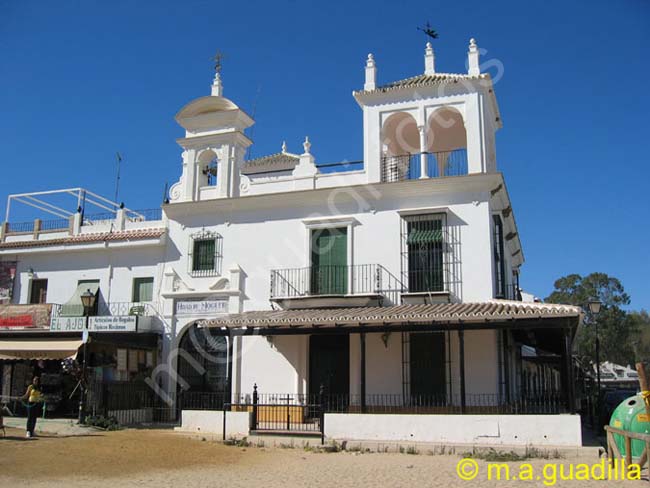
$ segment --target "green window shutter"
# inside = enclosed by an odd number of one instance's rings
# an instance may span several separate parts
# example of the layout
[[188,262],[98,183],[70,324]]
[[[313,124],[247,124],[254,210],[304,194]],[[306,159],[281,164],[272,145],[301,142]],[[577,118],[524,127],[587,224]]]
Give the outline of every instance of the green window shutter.
[[153,278],[149,277],[145,278],[135,278],[133,282],[133,302],[148,302],[152,301],[153,297]]
[[215,240],[213,239],[194,240],[193,247],[193,271],[208,271],[214,269],[215,261]]
[[347,294],[347,229],[321,229],[313,231],[312,236],[312,277],[311,281],[313,294]]

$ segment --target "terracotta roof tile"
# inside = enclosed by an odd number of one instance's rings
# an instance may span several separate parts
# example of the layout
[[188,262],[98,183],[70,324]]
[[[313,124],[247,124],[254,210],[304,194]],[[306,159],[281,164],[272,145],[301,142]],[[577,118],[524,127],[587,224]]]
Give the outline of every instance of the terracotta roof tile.
[[580,318],[582,310],[577,306],[494,300],[489,302],[421,305],[405,305],[386,307],[361,307],[357,308],[262,311],[254,311],[227,315],[203,321],[203,326],[236,328],[245,327],[281,327],[355,325],[378,325],[402,323],[431,323],[505,321],[523,319]]
[[143,229],[123,231],[82,234],[66,237],[50,239],[4,242],[0,243],[0,250],[6,249],[23,248],[81,244],[112,241],[125,241],[149,239],[159,238],[167,231],[163,228],[152,228],[150,229]]
[[432,75],[423,74],[408,78],[389,83],[378,87],[373,90],[362,90],[353,92],[357,94],[379,92],[385,92],[403,88],[409,88],[445,84],[468,80],[472,81],[477,80],[484,80],[489,79],[489,75],[485,73],[478,75],[440,73],[436,73]]
[[274,154],[250,160],[245,162],[241,169],[242,174],[247,175],[270,171],[286,171],[293,170],[298,163],[300,157],[295,154],[284,152]]

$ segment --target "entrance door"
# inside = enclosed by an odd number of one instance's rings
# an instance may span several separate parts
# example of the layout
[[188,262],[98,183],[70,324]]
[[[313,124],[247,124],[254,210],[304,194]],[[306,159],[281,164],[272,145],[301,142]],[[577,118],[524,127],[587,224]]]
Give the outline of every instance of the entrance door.
[[312,249],[311,294],[315,295],[338,294],[347,294],[347,229],[342,227],[337,229],[322,229],[314,230],[312,234]]
[[331,406],[339,406],[344,407],[348,405],[349,385],[349,335],[314,335],[310,337],[309,354],[309,393],[312,398],[317,398],[322,384],[325,389],[325,393]]
[[412,400],[418,404],[431,405],[441,405],[446,403],[445,347],[445,336],[441,333],[410,333],[410,388]]
[[31,281],[30,300],[30,304],[42,304],[46,303],[47,297],[47,279],[35,279]]

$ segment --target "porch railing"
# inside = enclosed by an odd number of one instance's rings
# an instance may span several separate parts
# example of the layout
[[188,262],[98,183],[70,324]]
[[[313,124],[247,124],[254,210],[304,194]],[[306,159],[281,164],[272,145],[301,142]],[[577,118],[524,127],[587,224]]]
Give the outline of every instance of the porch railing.
[[468,167],[467,152],[466,148],[461,148],[449,151],[413,153],[389,156],[383,156],[381,163],[381,182],[391,182],[418,179],[422,176],[422,162],[424,158],[426,172],[425,177],[431,178],[466,175],[468,174]]
[[399,294],[403,289],[402,283],[384,267],[378,264],[363,264],[359,265],[349,265],[313,266],[301,268],[278,269],[271,271],[271,299],[332,295],[353,295],[376,294],[385,297],[391,304],[398,304]]

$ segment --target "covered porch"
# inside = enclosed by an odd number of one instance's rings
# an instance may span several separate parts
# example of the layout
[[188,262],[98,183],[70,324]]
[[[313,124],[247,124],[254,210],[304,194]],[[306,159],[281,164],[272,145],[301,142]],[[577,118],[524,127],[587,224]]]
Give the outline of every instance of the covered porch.
[[[546,414],[575,413],[575,389],[571,359],[572,340],[582,315],[579,307],[503,301],[485,303],[416,305],[352,308],[246,312],[203,321],[199,325],[211,334],[229,338],[227,394],[232,408],[252,410],[254,406],[267,412],[266,417],[279,417],[278,422],[295,428],[316,422],[321,413],[413,414]],[[521,351],[523,346],[550,352],[556,360],[557,382],[545,382],[542,388],[528,389]]]

